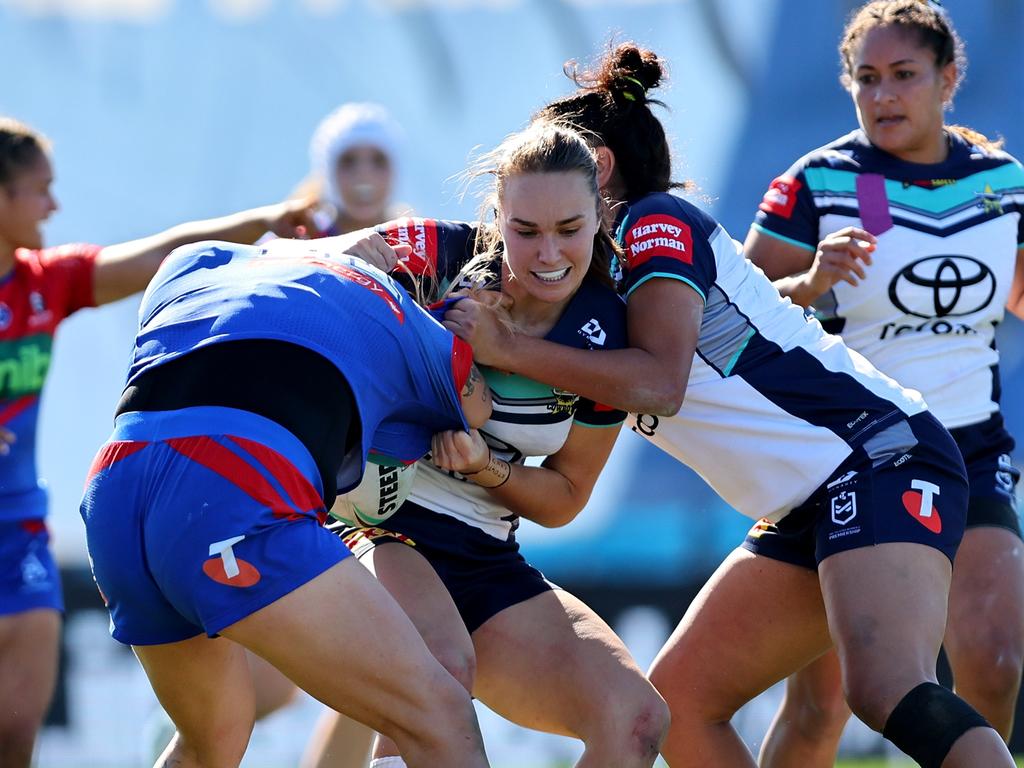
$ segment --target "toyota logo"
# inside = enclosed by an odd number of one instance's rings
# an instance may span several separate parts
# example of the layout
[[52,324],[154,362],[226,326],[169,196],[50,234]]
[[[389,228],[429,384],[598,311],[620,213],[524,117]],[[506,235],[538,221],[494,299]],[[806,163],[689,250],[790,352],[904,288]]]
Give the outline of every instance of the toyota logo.
[[920,259],[908,265],[895,275],[889,287],[889,297],[893,304],[906,314],[922,318],[953,317],[968,315],[981,310],[989,304],[995,292],[996,281],[993,273],[985,264],[971,257],[956,255],[938,255]]

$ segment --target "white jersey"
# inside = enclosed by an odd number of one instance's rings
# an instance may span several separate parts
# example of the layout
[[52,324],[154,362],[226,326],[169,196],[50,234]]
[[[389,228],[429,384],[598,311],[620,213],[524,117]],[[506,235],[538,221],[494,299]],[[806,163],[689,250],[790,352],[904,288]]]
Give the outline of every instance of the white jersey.
[[684,281],[702,296],[705,306],[696,353],[681,410],[671,418],[637,414],[630,419],[632,429],[699,473],[723,499],[748,517],[777,521],[810,496],[858,446],[880,461],[915,444],[904,419],[927,409],[919,393],[904,388],[846,347],[840,338],[825,333],[819,322],[779,295],[765,275],[744,258],[741,248],[716,221],[682,199],[657,192],[630,204],[618,231],[625,253],[625,290],[628,295],[649,279],[664,278]]
[[906,162],[873,147],[859,130],[805,156],[771,184],[754,225],[761,232],[814,251],[821,238],[848,225],[866,228],[878,237],[878,246],[859,286],[840,282],[814,306],[826,328],[842,335],[845,342],[902,383],[920,390],[937,418],[949,429],[983,422],[998,410],[999,386],[994,328],[1002,320],[1015,269],[1017,250],[1024,245],[1024,168],[1006,153],[984,151],[951,133],[949,157],[942,163],[925,165]]
[[[624,421],[626,414],[530,379],[479,366],[492,392],[493,413],[480,431],[495,456],[514,464],[523,464],[527,458],[553,455],[562,448],[574,424],[589,428],[616,428]],[[420,461],[408,501],[423,508],[455,518],[503,541],[513,537],[519,518],[494,499],[485,489],[465,480],[462,476],[438,469],[428,458]],[[587,277],[546,338],[560,344],[583,349],[618,349],[626,346],[625,304],[612,287]],[[383,224],[377,229],[390,242],[417,243],[414,268],[430,272],[443,287],[458,279],[460,270],[473,255],[477,228],[467,223],[411,218]]]

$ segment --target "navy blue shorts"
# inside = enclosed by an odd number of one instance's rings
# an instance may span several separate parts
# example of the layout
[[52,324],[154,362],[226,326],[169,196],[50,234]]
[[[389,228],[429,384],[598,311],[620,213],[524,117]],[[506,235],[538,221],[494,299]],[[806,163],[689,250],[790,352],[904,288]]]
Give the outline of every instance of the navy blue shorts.
[[353,552],[360,558],[380,544],[398,542],[413,547],[427,559],[449,592],[469,632],[473,632],[500,611],[556,587],[522,557],[515,539],[503,541],[459,520],[407,501],[400,510],[384,523],[387,527],[351,528],[339,523],[328,526],[340,535]]
[[812,569],[828,556],[844,551],[889,542],[921,543],[938,549],[952,561],[965,529],[968,500],[968,484],[963,460],[952,437],[929,412],[914,415],[878,433],[851,454],[805,502],[797,507],[776,524],[761,520],[749,531],[742,546],[757,554]]
[[63,611],[62,591],[58,568],[49,549],[49,534],[43,519],[28,519],[0,523],[0,615],[9,615],[40,608],[46,608]]
[[199,407],[163,412],[128,412],[118,416],[112,437],[94,459],[81,506],[94,578],[111,614],[111,635],[120,642],[136,645],[176,642],[205,632],[211,636],[291,592],[350,555],[340,541],[321,526],[326,517],[317,467],[303,444],[283,427],[261,416],[231,408]]
[[984,422],[950,430],[951,434],[959,447],[966,466],[970,487],[970,499],[966,524],[967,528],[990,526],[1006,528],[1020,538],[1021,531],[1016,500],[1016,487],[1021,473],[1011,464],[1010,455],[1015,446],[1015,441],[1005,428],[1002,416],[997,413]]

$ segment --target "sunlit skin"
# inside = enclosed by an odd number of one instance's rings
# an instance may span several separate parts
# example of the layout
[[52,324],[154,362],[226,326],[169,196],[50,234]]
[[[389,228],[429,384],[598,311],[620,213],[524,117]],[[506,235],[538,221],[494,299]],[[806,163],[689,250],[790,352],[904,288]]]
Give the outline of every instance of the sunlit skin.
[[957,70],[954,61],[937,68],[934,52],[918,44],[914,35],[894,26],[872,28],[853,52],[850,64],[850,91],[861,127],[875,146],[905,161],[926,164],[942,162],[948,154],[948,144],[943,130],[945,105],[952,98],[957,78]]
[[583,173],[573,171],[552,173],[521,173],[507,179],[501,191],[498,222],[505,249],[501,290],[513,299],[512,315],[521,329],[534,328],[549,329],[561,315],[565,306],[577,290],[589,269],[593,254],[594,239],[599,227],[595,195]]
[[0,275],[7,273],[13,265],[14,251],[18,248],[38,249],[44,247],[41,226],[59,207],[52,193],[53,173],[51,163],[45,155],[39,155],[38,160],[30,166],[15,172],[14,177],[6,184],[0,185]]
[[375,225],[387,218],[387,207],[391,196],[393,180],[393,167],[388,155],[379,148],[371,145],[356,145],[345,151],[338,159],[335,171],[337,187],[343,203],[341,218],[345,220],[344,231]]

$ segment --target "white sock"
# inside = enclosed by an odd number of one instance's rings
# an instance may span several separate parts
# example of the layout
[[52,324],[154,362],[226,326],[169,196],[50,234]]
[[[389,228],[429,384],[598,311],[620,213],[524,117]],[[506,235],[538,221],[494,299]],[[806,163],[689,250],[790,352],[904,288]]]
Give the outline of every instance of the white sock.
[[406,764],[401,756],[389,756],[372,759],[369,768],[407,768]]

